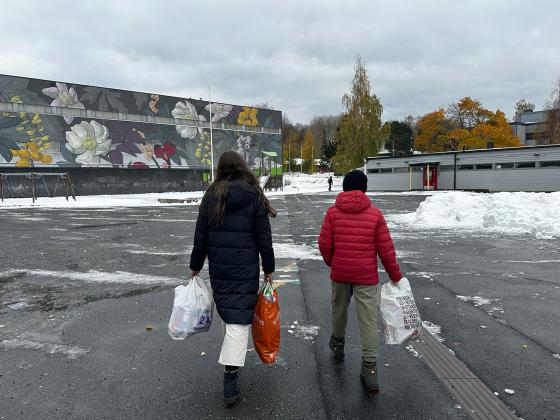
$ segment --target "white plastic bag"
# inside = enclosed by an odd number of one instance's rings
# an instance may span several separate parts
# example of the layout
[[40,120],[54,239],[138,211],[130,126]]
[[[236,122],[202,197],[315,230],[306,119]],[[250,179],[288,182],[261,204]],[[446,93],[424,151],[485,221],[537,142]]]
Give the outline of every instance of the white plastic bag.
[[172,339],[177,340],[182,340],[192,335],[202,332],[208,331],[211,325],[213,313],[214,303],[210,294],[203,281],[199,277],[195,277],[186,285],[180,285],[176,287],[172,312],[168,327],[168,332]]
[[402,278],[395,286],[392,282],[384,283],[381,289],[380,308],[380,312],[383,328],[384,337],[387,344],[401,344],[410,339],[417,336],[421,325],[421,322],[418,310],[414,300],[409,282],[406,278]]

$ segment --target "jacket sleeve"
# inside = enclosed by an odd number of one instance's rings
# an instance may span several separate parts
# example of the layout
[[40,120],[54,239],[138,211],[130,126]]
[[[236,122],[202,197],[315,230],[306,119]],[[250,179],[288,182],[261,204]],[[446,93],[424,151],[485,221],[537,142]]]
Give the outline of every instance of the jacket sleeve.
[[200,271],[204,264],[208,251],[208,231],[209,226],[208,203],[208,199],[204,197],[199,208],[199,213],[196,224],[193,249],[191,254],[190,265],[191,270],[196,271]]
[[393,242],[384,217],[381,211],[379,211],[379,216],[376,228],[375,237],[375,244],[377,252],[386,271],[392,281],[397,283],[402,277],[399,265],[397,261],[396,254]]
[[272,241],[272,235],[269,217],[264,206],[259,200],[256,205],[257,206],[255,216],[255,230],[257,246],[262,260],[262,268],[265,273],[273,273],[275,270],[275,259]]
[[326,265],[330,267],[331,265],[333,254],[333,245],[332,230],[329,212],[327,211],[325,215],[323,223],[321,229],[319,239],[319,249],[321,253],[323,259]]

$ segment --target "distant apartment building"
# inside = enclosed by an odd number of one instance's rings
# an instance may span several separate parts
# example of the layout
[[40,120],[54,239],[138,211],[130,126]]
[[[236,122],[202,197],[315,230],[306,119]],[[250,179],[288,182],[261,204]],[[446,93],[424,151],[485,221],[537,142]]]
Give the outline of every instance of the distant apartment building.
[[518,115],[517,120],[510,123],[513,132],[519,139],[522,145],[530,146],[547,144],[551,143],[546,131],[546,117],[547,111],[536,111],[532,112],[525,112]]

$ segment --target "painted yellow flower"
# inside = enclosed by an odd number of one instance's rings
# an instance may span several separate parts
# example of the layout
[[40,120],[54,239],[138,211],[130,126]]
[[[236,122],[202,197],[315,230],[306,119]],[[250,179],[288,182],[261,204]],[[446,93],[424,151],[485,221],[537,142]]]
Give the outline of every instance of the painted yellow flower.
[[53,159],[51,155],[45,154],[41,154],[41,159],[40,159],[42,163],[47,164],[48,164],[52,163]]
[[30,163],[28,159],[22,158],[15,162],[15,166],[18,167],[29,167],[30,165]]
[[237,119],[238,124],[242,125],[251,126],[257,126],[258,124],[257,114],[258,110],[257,108],[247,107],[243,107],[243,111],[240,112]]
[[37,152],[39,149],[38,145],[34,142],[27,142],[25,144],[28,149],[33,152]]

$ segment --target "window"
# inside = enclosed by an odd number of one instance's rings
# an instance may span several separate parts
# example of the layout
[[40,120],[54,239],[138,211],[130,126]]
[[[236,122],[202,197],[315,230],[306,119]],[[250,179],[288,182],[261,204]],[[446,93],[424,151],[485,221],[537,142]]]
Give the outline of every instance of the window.
[[534,168],[536,167],[536,163],[534,162],[518,162],[520,163],[516,163],[515,166],[517,168]]
[[392,173],[392,168],[380,168],[379,171],[381,173]]
[[476,167],[477,170],[491,170],[492,168],[492,164],[488,163],[484,163],[486,164],[477,164]]
[[371,174],[374,173],[379,173],[379,169],[368,169],[367,172]]
[[507,163],[502,163],[496,164],[496,169],[503,169],[512,168],[514,167],[514,163],[509,162]]
[[472,170],[474,169],[474,165],[459,165],[458,168],[460,170]]
[[560,167],[560,161],[545,161],[540,163],[540,167]]
[[394,168],[394,172],[397,173],[407,173],[409,172],[409,168],[407,167],[397,167],[399,168]]
[[450,171],[454,170],[454,165],[439,165],[440,171]]

